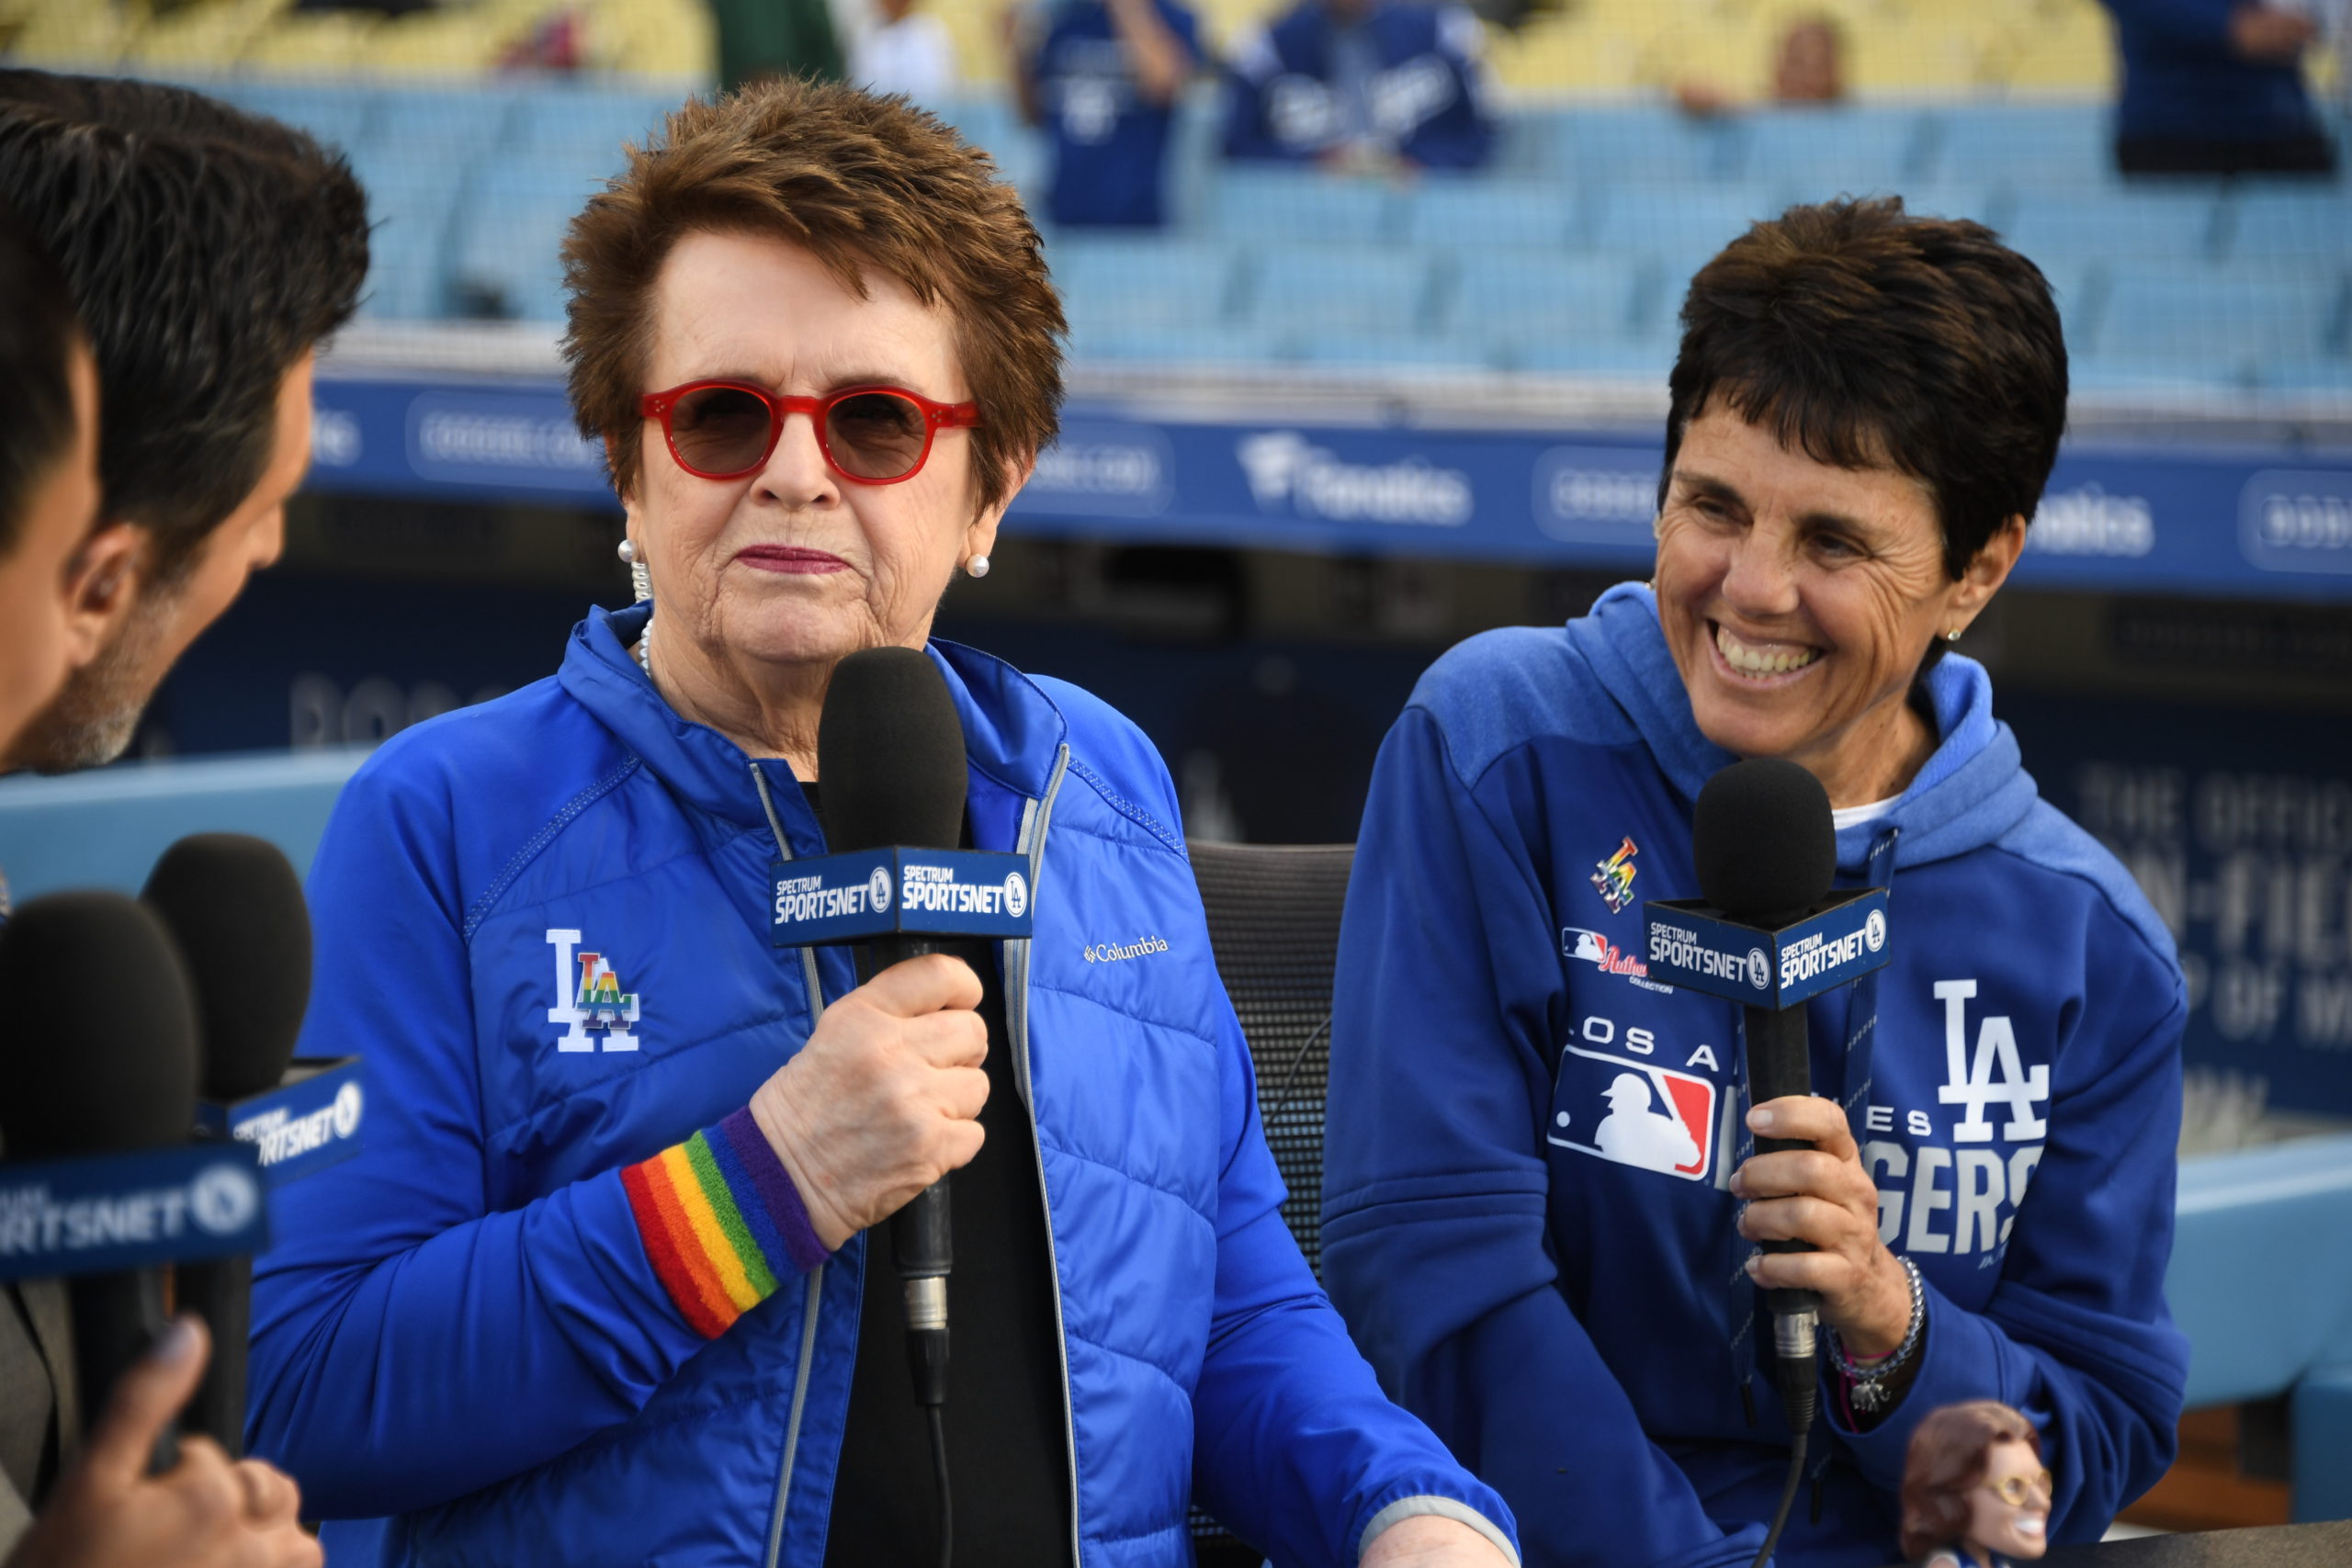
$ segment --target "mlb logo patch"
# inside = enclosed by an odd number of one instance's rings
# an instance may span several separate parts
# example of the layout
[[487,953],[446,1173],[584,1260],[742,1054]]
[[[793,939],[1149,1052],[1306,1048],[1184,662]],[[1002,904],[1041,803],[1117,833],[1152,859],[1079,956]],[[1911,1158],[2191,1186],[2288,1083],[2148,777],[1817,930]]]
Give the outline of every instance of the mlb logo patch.
[[1567,1044],[1563,1050],[1550,1143],[1611,1161],[1695,1181],[1706,1179],[1713,1159],[1718,1088],[1710,1080],[1639,1060]]

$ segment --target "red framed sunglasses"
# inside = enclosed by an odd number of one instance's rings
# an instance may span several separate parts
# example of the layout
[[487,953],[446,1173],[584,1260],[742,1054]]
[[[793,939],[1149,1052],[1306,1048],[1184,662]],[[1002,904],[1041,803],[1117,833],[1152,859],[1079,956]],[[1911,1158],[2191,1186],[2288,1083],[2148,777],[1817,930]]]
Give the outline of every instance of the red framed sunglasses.
[[783,396],[746,382],[709,378],[642,396],[640,413],[661,423],[671,456],[684,471],[713,480],[741,479],[764,467],[779,440],[786,418],[797,412],[811,416],[828,466],[844,479],[864,484],[902,483],[922,470],[938,430],[974,427],[980,423],[978,403],[942,404],[903,389],[881,386],[845,389],[821,397]]

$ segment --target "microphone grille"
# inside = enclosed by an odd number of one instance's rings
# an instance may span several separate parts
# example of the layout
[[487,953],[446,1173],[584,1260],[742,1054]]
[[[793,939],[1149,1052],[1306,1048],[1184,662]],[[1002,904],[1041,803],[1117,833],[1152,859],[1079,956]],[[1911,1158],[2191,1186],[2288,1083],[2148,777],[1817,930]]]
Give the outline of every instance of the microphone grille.
[[960,843],[967,791],[966,744],[961,722],[944,679],[928,656],[911,649],[888,647],[863,650],[842,659],[834,669],[820,719],[818,748],[822,816],[830,850],[840,852],[889,846],[953,850]]
[[184,1142],[193,1130],[196,1068],[194,1003],[181,961],[160,921],[134,900],[110,892],[55,893],[29,902],[9,921],[0,943],[0,997],[6,997],[12,1016],[0,1043],[0,1135],[11,1158],[36,1158],[139,1149]]
[[1694,861],[1702,892],[1707,902],[1735,919],[1763,925],[1781,925],[1820,901],[1829,891],[1836,874],[1835,829],[1829,799],[1820,782],[1804,768],[1781,758],[1755,758],[1736,762],[1716,773],[1702,788],[1696,804],[1693,834]]
[[209,833],[183,837],[160,857],[141,898],[163,920],[184,957],[197,1002],[199,1025],[201,1092],[209,1100],[233,1100],[277,1087],[291,1059],[307,1005],[311,979],[311,929],[300,879],[283,852],[264,840],[243,834]]

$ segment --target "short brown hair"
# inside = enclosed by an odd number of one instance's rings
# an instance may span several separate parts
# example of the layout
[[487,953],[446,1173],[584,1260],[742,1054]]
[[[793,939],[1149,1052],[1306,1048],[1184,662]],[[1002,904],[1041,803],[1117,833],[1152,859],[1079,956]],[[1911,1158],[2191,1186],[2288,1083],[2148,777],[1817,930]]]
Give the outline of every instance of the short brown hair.
[[670,251],[684,235],[707,231],[775,236],[808,249],[862,298],[866,265],[895,277],[926,306],[944,301],[956,319],[958,357],[983,421],[971,436],[974,483],[984,508],[1006,495],[1006,464],[1032,457],[1055,437],[1062,392],[1060,342],[1066,325],[1035,231],[1012,187],[998,177],[991,161],[926,110],[845,86],[788,78],[755,84],[714,101],[691,100],[669,116],[663,136],[628,152],[628,167],[572,221],[562,252],[569,293],[569,389],[582,433],[609,441],[616,485],[626,493],[637,484],[643,382],[652,333],[650,290]]
[[1718,397],[1745,421],[1770,427],[1781,444],[1822,462],[1849,468],[1891,466],[1926,483],[1939,510],[1946,572],[1955,581],[2011,514],[2031,519],[2056,457],[2065,417],[2069,370],[2061,323],[2046,278],[2034,265],[1977,222],[1907,215],[1899,197],[1792,207],[1736,238],[1693,277],[1680,315],[1684,333],[1671,378],[1665,457],[1669,475],[1687,424]]
[[2039,1433],[2021,1414],[1998,1401],[1975,1400],[1939,1408],[1921,1419],[1908,1444],[1901,1498],[1901,1550],[1905,1560],[1917,1562],[1934,1549],[1962,1539],[1970,1518],[1969,1494],[1984,1479],[1991,1448],[2005,1440],[2024,1441],[2039,1460]]

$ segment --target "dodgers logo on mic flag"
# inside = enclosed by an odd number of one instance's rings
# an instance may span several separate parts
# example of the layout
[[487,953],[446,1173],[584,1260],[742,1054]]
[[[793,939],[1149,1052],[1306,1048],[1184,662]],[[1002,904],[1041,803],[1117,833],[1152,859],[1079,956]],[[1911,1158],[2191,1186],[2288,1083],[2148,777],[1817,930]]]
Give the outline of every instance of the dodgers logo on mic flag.
[[1634,1058],[1568,1044],[1563,1048],[1549,1144],[1612,1161],[1694,1181],[1705,1179],[1713,1163],[1718,1089],[1711,1080]]

